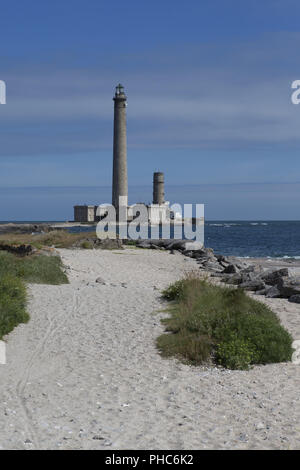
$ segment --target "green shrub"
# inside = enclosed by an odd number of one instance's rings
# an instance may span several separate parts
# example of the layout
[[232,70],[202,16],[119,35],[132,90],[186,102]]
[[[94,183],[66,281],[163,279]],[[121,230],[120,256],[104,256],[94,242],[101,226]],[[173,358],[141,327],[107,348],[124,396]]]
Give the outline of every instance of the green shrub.
[[199,364],[210,359],[225,367],[233,369],[246,369],[252,364],[264,364],[278,362],[289,361],[293,351],[291,347],[292,339],[289,333],[282,327],[277,316],[266,305],[251,298],[243,291],[239,289],[215,286],[196,277],[178,281],[163,292],[163,298],[174,301],[169,310],[171,316],[163,320],[168,334],[161,335],[157,340],[157,345],[163,356],[175,355],[194,364]]
[[[86,238],[86,233],[82,232],[83,233],[71,233],[66,230],[56,230],[40,235],[36,235],[33,240],[35,243],[39,243],[40,245],[53,246],[57,248],[68,248],[72,247],[78,243],[83,239]],[[94,232],[89,234],[94,237],[95,234]]]
[[162,291],[162,297],[167,300],[169,300],[169,301],[178,299],[182,296],[184,291],[184,287],[185,281],[183,280],[179,281],[178,281],[171,285],[169,287]]
[[22,280],[10,275],[0,277],[0,339],[11,331],[20,323],[24,323],[29,320],[29,316],[26,310],[26,289]]
[[250,364],[256,359],[255,349],[252,347],[250,343],[233,335],[231,339],[226,340],[217,345],[216,352],[216,359],[218,363],[224,367],[231,369],[249,369]]
[[24,257],[20,258],[10,253],[4,252],[0,252],[0,277],[7,274],[21,278],[30,283],[51,284],[57,284],[68,283],[67,276],[63,273],[61,259],[55,256],[46,256],[44,255]]
[[[0,244],[13,245],[30,244],[37,248],[41,248],[44,246],[54,246],[58,248],[68,248],[76,245],[77,246],[79,242],[87,236],[85,232],[77,233],[71,233],[66,230],[61,229],[48,232],[43,234],[17,233],[12,233],[0,234]],[[89,232],[89,237],[96,237],[96,232]]]
[[211,348],[209,338],[192,335],[187,332],[184,334],[176,334],[161,335],[157,340],[157,346],[163,357],[175,356],[182,359],[185,363],[197,364],[205,362],[209,359]]
[[92,242],[85,240],[86,241],[82,241],[80,245],[81,248],[86,249],[92,249],[94,246]]
[[52,284],[60,284],[68,282],[67,276],[63,273],[61,260],[59,257],[35,256],[20,258],[10,253],[4,252],[0,252],[0,339],[11,331],[16,325],[29,321],[29,316],[26,310],[26,288],[24,282]]
[[121,241],[124,243],[122,244],[129,246],[136,246],[137,244],[137,240],[129,239],[125,239]]

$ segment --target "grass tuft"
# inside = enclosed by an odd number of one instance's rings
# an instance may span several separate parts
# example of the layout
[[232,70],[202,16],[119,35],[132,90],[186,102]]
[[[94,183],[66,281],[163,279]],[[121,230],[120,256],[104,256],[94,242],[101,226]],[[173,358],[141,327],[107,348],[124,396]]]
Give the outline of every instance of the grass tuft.
[[27,299],[25,282],[48,284],[57,284],[68,283],[67,276],[63,273],[61,259],[58,257],[36,256],[21,258],[6,252],[0,252],[0,339],[11,331],[20,323],[25,323],[29,320],[29,316],[26,310]]
[[11,276],[10,274],[0,277],[0,340],[20,323],[27,323],[30,317],[26,311],[26,289],[24,284],[21,279]]
[[289,361],[293,351],[291,346],[292,339],[289,333],[282,327],[276,314],[265,305],[247,296],[244,290],[217,286],[195,276],[189,276],[188,278],[178,281],[167,288],[162,294],[165,299],[173,301],[168,310],[171,316],[163,320],[167,331],[157,339],[157,346],[163,356],[176,356],[189,363],[196,365],[211,361],[226,368],[235,369],[247,369],[253,364],[262,364]]
[[[74,246],[75,242],[81,243],[79,242],[87,237],[87,232],[75,233],[71,233],[66,230],[55,230],[47,233],[41,234],[15,234],[17,233],[0,234],[0,244],[12,245],[25,244],[30,244],[36,248],[40,249],[44,246],[53,246],[57,248],[68,248]],[[92,232],[89,232],[89,236],[96,236],[96,233]]]
[[15,277],[20,278],[30,283],[47,284],[55,284],[53,285],[68,283],[67,277],[62,270],[62,263],[60,258],[55,256],[47,256],[43,255],[20,258],[10,253],[4,252],[0,252],[0,278],[4,275],[9,274]]
[[80,247],[84,249],[93,249],[94,245],[92,242],[85,240],[80,243]]

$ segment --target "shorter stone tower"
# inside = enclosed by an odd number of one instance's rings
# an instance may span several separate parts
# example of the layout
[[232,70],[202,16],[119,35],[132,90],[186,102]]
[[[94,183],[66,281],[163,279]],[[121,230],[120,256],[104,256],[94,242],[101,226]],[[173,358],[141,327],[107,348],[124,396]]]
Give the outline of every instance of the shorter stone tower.
[[160,172],[155,172],[153,175],[153,204],[163,205],[165,203],[164,182],[164,173]]

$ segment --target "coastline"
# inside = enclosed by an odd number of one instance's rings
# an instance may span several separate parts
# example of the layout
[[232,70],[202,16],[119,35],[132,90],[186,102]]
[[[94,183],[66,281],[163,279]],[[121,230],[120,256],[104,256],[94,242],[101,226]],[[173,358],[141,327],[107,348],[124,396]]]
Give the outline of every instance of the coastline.
[[[257,222],[251,221],[214,221],[206,220],[204,227],[204,240],[205,246],[213,248],[215,253],[221,254],[225,256],[234,256],[244,258],[299,259],[300,255],[300,221],[261,221]],[[74,233],[86,232],[84,233],[95,232],[97,226],[93,223],[88,223],[80,224],[76,222],[55,221],[45,222],[28,222],[22,221],[22,223],[0,223],[0,234],[8,233],[12,231],[19,232],[26,231],[26,233],[48,232],[50,230],[65,230]],[[171,226],[170,238],[173,238],[173,232],[175,225]],[[152,234],[152,239],[158,236]],[[182,238],[185,238],[183,231]]]
[[[0,406],[3,423],[0,433],[0,447],[7,449],[239,449],[299,449],[300,433],[298,425],[300,418],[298,393],[300,382],[300,367],[292,363],[284,363],[253,367],[250,371],[232,371],[219,368],[191,367],[172,359],[162,359],[155,347],[155,339],[165,330],[160,321],[166,314],[162,311],[165,307],[159,292],[173,281],[181,278],[186,271],[200,269],[195,260],[176,252],[172,255],[165,251],[126,248],[122,250],[83,250],[63,249],[59,250],[71,284],[57,286],[29,285],[31,321],[26,325],[20,325],[7,337],[7,366],[0,366]],[[299,305],[290,303],[284,299],[259,298],[278,314],[281,321],[295,339],[300,339]]]

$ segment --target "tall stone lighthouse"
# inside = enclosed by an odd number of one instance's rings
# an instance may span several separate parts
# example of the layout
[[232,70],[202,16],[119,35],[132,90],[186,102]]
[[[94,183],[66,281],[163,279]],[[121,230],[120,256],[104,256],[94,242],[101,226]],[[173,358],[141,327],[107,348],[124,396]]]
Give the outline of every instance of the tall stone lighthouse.
[[124,91],[124,88],[121,84],[117,85],[114,97],[114,126],[113,149],[113,171],[112,194],[112,204],[115,208],[118,216],[120,206],[128,207],[128,191],[127,168],[127,147],[126,124],[126,114],[127,98]]
[[[132,207],[128,207],[128,191],[127,168],[127,146],[126,123],[126,112],[127,98],[124,91],[124,87],[119,83],[115,90],[115,94],[113,98],[114,104],[114,121],[113,144],[113,168],[112,191],[112,204],[115,209],[118,222],[128,222],[133,220],[135,216]],[[165,201],[164,186],[164,174],[161,172],[155,172],[153,176],[153,203],[145,206],[147,210],[148,221],[155,224],[164,223],[170,220],[170,213],[169,202]],[[105,204],[101,204],[101,211],[98,211],[99,205],[89,204],[91,205],[74,205],[74,221],[79,222],[97,222],[106,216],[104,208]]]

